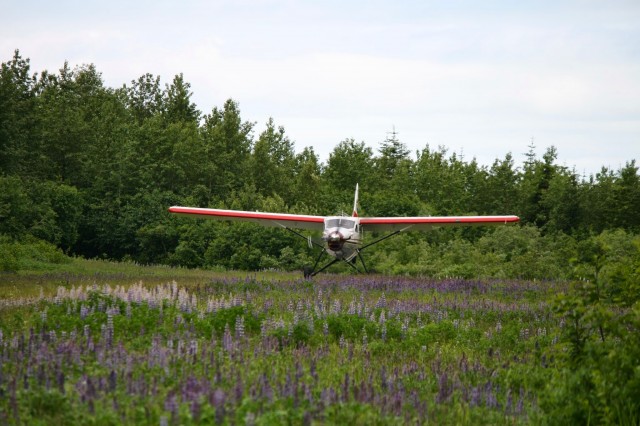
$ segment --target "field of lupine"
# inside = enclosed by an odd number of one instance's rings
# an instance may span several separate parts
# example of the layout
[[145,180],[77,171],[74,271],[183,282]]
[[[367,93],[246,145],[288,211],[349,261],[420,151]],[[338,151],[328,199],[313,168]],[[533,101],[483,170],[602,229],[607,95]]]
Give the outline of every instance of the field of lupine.
[[547,301],[551,295],[564,290],[563,284],[545,282],[442,280],[397,277],[323,275],[309,281],[282,275],[232,277],[221,274],[161,283],[138,281],[129,276],[53,275],[36,280],[22,291],[0,293],[0,424],[11,424],[385,424],[535,424],[541,417],[538,401],[549,376],[549,349],[558,338],[560,326]]

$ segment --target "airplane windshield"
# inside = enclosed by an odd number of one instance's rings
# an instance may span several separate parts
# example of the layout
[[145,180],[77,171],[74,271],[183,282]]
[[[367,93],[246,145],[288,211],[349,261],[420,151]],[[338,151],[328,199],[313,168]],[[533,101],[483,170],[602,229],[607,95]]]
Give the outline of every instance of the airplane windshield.
[[329,228],[333,228],[338,227],[342,228],[353,229],[355,226],[355,221],[349,219],[343,218],[336,218],[334,219],[330,219],[326,221],[326,227]]

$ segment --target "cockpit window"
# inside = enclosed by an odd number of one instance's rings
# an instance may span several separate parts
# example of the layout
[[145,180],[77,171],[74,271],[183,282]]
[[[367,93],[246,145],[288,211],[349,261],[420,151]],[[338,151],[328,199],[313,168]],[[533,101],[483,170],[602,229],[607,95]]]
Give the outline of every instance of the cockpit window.
[[349,229],[353,229],[355,226],[355,221],[349,219],[343,218],[335,218],[333,219],[328,219],[326,222],[326,227],[329,228],[335,228],[337,227]]

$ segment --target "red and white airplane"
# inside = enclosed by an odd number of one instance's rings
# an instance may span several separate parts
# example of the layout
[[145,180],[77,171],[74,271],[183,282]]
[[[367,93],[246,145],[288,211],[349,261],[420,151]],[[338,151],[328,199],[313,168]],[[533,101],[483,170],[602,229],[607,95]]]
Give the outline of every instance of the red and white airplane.
[[[402,232],[417,230],[425,230],[438,226],[496,225],[519,222],[519,217],[510,215],[506,216],[468,216],[384,217],[359,217],[357,212],[358,204],[358,185],[356,185],[354,205],[352,216],[321,216],[215,209],[174,206],[169,208],[169,212],[178,215],[211,219],[253,222],[265,226],[281,227],[307,240],[310,247],[314,245],[322,248],[313,267],[305,267],[304,274],[306,278],[314,276],[340,260],[344,261],[357,271],[356,258],[360,259],[364,272],[368,272],[361,253],[364,249]],[[318,243],[300,233],[294,229],[323,230],[323,244]],[[362,234],[365,230],[374,232],[387,231],[391,233],[363,245]],[[335,258],[317,270],[321,259],[325,253]]]

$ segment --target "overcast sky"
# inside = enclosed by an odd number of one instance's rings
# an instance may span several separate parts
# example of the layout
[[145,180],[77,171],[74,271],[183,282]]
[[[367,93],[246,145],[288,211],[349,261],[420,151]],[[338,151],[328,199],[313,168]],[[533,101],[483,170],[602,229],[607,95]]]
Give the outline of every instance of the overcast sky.
[[438,145],[487,165],[511,152],[519,166],[533,138],[540,156],[551,144],[559,150],[559,163],[588,174],[607,166],[617,169],[640,154],[640,0],[434,1],[310,1],[265,0],[99,1],[34,1],[3,4],[0,19],[0,61],[9,61],[15,48],[31,60],[32,71],[58,71],[66,59],[71,66],[94,63],[108,86],[117,88],[146,73],[162,76],[163,83],[170,83],[174,75],[182,73],[194,92],[193,100],[205,114],[232,98],[239,103],[243,120],[256,122],[256,137],[270,116],[284,129],[299,151],[312,145],[324,162],[337,143],[350,137],[376,148],[395,127],[399,139],[413,152]]

